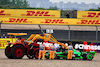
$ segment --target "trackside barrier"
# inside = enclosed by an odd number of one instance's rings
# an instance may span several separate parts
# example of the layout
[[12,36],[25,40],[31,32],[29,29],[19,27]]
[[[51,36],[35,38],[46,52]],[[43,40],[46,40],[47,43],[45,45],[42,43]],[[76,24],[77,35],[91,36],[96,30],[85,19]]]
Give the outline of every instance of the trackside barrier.
[[53,17],[60,18],[60,10],[39,10],[25,9],[0,9],[0,17],[25,17],[23,18],[28,17],[42,17],[42,18],[44,17],[55,18]]
[[13,38],[13,40],[10,38],[0,38],[0,49],[5,49],[8,41],[11,43],[13,42],[11,41],[15,42],[15,38]]
[[5,17],[0,17],[0,20],[3,20],[2,24],[38,24],[51,25],[88,25],[92,26],[90,25],[99,26],[100,24],[100,20],[98,19],[73,19],[59,18],[19,18],[15,17],[17,18],[13,17],[7,17],[3,18]]
[[100,19],[100,11],[77,11],[77,18],[87,18],[87,19],[91,18],[94,19],[92,18],[99,19]]
[[[74,49],[81,51],[85,51],[83,50],[87,51],[92,50],[90,51],[95,51],[96,53],[100,53],[100,43],[90,43],[90,42],[84,45],[84,43],[82,42],[77,42],[73,41],[72,44]],[[44,42],[44,43],[46,46],[46,50],[50,50],[51,49],[47,49],[52,45],[52,43]],[[58,41],[63,43],[67,46],[68,46],[68,42],[70,41]],[[56,43],[54,44],[57,49],[57,50],[61,50],[58,48],[60,48],[59,44]],[[37,42],[38,44],[42,44],[42,42]]]

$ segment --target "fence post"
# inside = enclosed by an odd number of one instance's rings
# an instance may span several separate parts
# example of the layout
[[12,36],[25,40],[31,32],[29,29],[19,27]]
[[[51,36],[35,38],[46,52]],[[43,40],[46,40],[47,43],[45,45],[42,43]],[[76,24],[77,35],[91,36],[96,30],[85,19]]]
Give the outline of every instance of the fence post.
[[0,24],[0,38],[1,36],[1,23],[4,21],[1,21]]
[[98,27],[96,25],[96,43],[98,40]]
[[69,42],[70,40],[70,26],[68,25],[69,31],[68,36]]

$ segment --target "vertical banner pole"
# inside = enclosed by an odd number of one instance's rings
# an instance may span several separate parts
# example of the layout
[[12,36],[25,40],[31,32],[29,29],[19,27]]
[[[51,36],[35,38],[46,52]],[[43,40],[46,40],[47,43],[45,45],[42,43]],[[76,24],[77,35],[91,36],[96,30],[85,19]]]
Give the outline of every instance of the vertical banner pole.
[[0,38],[1,36],[1,25],[3,21],[1,21],[0,24]]
[[96,25],[96,43],[98,40],[98,27]]
[[69,42],[70,40],[70,26],[68,25],[69,31],[68,36]]

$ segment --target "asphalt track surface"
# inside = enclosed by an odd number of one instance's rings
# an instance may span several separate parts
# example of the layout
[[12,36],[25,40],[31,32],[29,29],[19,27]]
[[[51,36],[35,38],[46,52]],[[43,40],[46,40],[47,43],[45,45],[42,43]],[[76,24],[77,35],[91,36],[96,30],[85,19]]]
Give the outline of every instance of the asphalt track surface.
[[93,60],[91,61],[89,61],[85,60],[87,61],[81,60],[46,60],[48,59],[43,60],[29,59],[25,56],[24,55],[23,59],[9,59],[5,56],[4,51],[2,48],[0,51],[0,67],[100,67],[100,53],[96,53],[96,54]]

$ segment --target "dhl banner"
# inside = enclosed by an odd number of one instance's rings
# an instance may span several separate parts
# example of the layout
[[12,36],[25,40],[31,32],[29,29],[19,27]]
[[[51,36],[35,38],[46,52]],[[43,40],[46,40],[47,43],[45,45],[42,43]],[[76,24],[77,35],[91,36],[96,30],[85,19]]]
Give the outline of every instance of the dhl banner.
[[24,9],[0,9],[0,16],[3,17],[56,17],[60,18],[60,10],[34,10],[30,9],[32,10],[26,9],[28,10]]
[[0,21],[4,20],[3,21],[2,23],[5,24],[38,24],[51,25],[100,25],[100,20],[98,19],[72,19],[68,18],[70,19],[62,18],[20,18],[10,17],[6,17],[4,18],[0,17]]
[[12,42],[15,42],[15,38],[14,37],[12,41],[12,38],[0,38],[0,49],[5,49],[8,41],[10,42],[14,41]]
[[77,11],[77,18],[99,18],[100,20],[100,11]]

